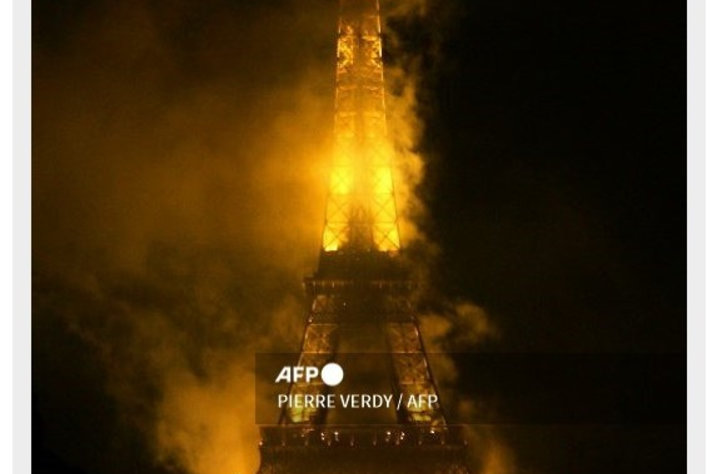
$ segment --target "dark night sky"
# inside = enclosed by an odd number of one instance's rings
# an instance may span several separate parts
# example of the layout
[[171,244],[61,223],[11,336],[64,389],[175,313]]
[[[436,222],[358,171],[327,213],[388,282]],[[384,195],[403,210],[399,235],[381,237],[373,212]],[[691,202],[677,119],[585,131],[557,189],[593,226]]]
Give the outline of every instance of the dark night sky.
[[[485,308],[502,336],[479,349],[493,352],[682,354],[685,350],[685,2],[613,1],[433,0],[427,17],[392,25],[402,35],[401,52],[422,58],[419,103],[425,133],[421,144],[427,171],[420,192],[430,214],[421,224],[440,250],[433,273],[436,287],[447,297],[472,301]],[[227,274],[238,283],[225,287],[227,304],[256,307],[263,301],[246,289],[252,275],[272,281],[267,290],[299,294],[299,275],[308,272],[313,255],[293,257],[290,272],[274,270],[277,263],[261,264],[246,240],[227,250],[220,246],[242,233],[240,221],[220,238],[211,237],[225,220],[215,219],[171,217],[182,205],[160,197],[156,209],[161,212],[166,201],[166,234],[154,231],[138,196],[134,202],[100,198],[108,187],[133,194],[142,179],[171,183],[171,175],[149,174],[123,181],[135,168],[113,167],[122,157],[96,154],[116,147],[112,121],[125,122],[115,135],[138,145],[149,143],[150,151],[195,149],[173,139],[184,129],[215,129],[211,116],[233,120],[231,107],[243,107],[247,114],[274,89],[293,79],[291,70],[304,59],[295,53],[277,58],[271,46],[297,43],[329,58],[330,44],[299,36],[310,22],[295,13],[294,2],[276,1],[264,8],[237,1],[177,2],[173,5],[134,1],[114,17],[109,2],[33,2],[33,206],[34,243],[33,390],[34,461],[37,473],[182,472],[155,466],[141,426],[125,422],[120,412],[126,408],[104,389],[116,370],[106,367],[128,360],[114,345],[92,345],[90,335],[119,334],[117,345],[131,344],[132,327],[119,323],[93,331],[76,330],[86,321],[61,314],[121,312],[126,307],[158,312],[180,306],[182,289],[203,278],[202,255],[239,265]],[[525,425],[501,427],[523,473],[682,472],[684,465],[684,419],[678,424]],[[198,166],[220,166],[239,177],[221,183],[220,192],[238,194],[234,202],[222,195],[205,198],[211,207],[260,213],[232,186],[255,159],[238,155],[253,130],[240,124],[236,144],[224,145],[226,133],[214,133],[196,148],[217,154],[238,149],[237,168],[209,159]],[[132,9],[151,11],[172,60],[166,66],[135,45],[154,41],[143,29],[105,39],[99,31],[135,22]],[[170,319],[181,331],[194,331],[199,345],[230,346],[250,332],[230,329],[215,335],[209,324]],[[147,256],[139,272],[110,255],[136,249],[122,242],[121,228],[130,229],[134,211]],[[174,121],[157,131],[145,127],[186,94],[183,90],[208,90],[208,105],[182,107],[199,113],[168,115]],[[148,384],[132,394],[137,417],[151,417],[161,388]],[[92,142],[65,152],[62,138],[90,126]],[[187,344],[181,348],[196,373],[206,372],[204,351]],[[311,87],[317,93],[329,93],[329,66],[313,68],[324,76]],[[332,17],[326,1],[312,1],[321,22]],[[304,128],[328,118],[328,106],[311,114]],[[194,161],[169,162],[164,155],[154,165],[192,168]],[[184,238],[173,237],[196,221],[204,230]],[[112,298],[84,300],[94,286]],[[285,37],[257,44],[272,27]],[[177,268],[182,275],[176,285],[164,281]],[[668,388],[671,400],[681,400],[678,386]],[[95,223],[115,217],[125,226]],[[251,22],[244,18],[256,12],[266,20]],[[120,177],[105,178],[104,166]],[[287,137],[274,147],[290,145]]]
[[432,172],[433,231],[443,243],[445,286],[469,295],[505,319],[516,347],[573,350],[648,350],[679,351],[684,348],[685,216],[685,82],[684,3],[628,2],[557,2],[467,2],[460,25],[448,34],[443,48],[450,65],[433,83],[436,110],[428,142],[439,159]]

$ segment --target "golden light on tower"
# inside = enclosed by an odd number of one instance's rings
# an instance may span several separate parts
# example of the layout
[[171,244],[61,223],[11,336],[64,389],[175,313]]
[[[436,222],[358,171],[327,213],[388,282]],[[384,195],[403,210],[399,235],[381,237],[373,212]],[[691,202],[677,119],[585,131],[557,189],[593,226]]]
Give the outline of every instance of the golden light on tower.
[[[333,158],[329,179],[322,250],[316,272],[303,281],[309,304],[297,367],[322,367],[331,362],[348,364],[350,381],[337,389],[317,378],[291,381],[284,395],[302,400],[376,390],[405,401],[418,398],[440,399],[418,325],[414,295],[416,284],[410,277],[410,268],[399,253],[401,242],[395,196],[393,163],[396,149],[387,131],[381,33],[378,0],[341,0],[337,45]],[[400,472],[469,474],[463,430],[447,423],[441,404],[414,404],[407,402],[365,411],[342,406],[306,402],[295,406],[283,405],[276,425],[268,424],[260,426],[260,474],[295,473],[395,473]]]
[[387,132],[380,19],[378,11],[369,10],[367,3],[357,0],[343,1],[342,7],[346,9],[364,9],[364,15],[342,15],[339,23],[337,47],[334,134],[334,146],[322,246],[328,252],[352,248],[391,252],[400,249],[400,237],[398,229],[398,216],[394,193],[392,165],[394,152]]

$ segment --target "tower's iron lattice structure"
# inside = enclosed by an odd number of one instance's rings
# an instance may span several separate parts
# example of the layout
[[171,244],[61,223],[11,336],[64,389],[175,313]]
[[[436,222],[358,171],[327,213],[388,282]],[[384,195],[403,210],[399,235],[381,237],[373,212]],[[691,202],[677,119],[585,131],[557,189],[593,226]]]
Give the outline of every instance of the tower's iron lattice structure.
[[[298,365],[319,367],[345,353],[386,354],[387,361],[364,368],[374,387],[385,383],[388,390],[405,395],[437,394],[437,388],[432,375],[412,305],[413,284],[400,255],[400,242],[392,165],[393,149],[387,133],[381,30],[378,0],[340,0],[337,48],[333,162],[330,176],[324,228],[318,270],[304,281],[310,304]],[[375,412],[372,419],[353,419],[318,408],[283,409],[277,424],[261,427],[261,474],[294,473],[468,473],[465,442],[458,427],[448,425],[440,405],[409,407],[404,404],[397,412]],[[290,388],[290,394],[321,394],[329,389],[320,380],[307,383],[293,383]]]

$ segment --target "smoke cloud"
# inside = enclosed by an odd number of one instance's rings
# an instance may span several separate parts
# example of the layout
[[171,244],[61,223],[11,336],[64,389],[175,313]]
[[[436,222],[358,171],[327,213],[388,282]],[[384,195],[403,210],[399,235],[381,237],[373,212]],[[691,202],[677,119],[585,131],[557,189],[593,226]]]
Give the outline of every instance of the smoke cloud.
[[[132,0],[81,4],[39,2],[36,7],[33,59],[33,206],[34,344],[47,344],[44,329],[59,325],[87,348],[82,357],[98,360],[104,373],[93,381],[117,403],[116,423],[139,433],[154,464],[169,471],[204,474],[256,472],[258,460],[254,407],[253,353],[297,349],[303,322],[301,278],[314,269],[323,218],[333,96],[333,55],[337,1],[324,0],[286,0],[277,2],[177,1],[168,5]],[[390,126],[398,152],[398,199],[404,219],[400,222],[404,242],[427,241],[417,224],[426,212],[416,194],[425,167],[417,148],[422,125],[417,115],[419,74],[416,59],[388,64]],[[497,333],[483,310],[468,303],[457,303],[444,315],[425,315],[423,329],[434,348],[465,347]],[[427,14],[425,1],[383,2],[386,21]],[[91,472],[126,472],[127,466],[78,457],[72,446],[58,453]],[[57,381],[35,376],[36,393],[82,390],[65,380]],[[492,474],[504,472],[501,447],[493,447],[488,456]],[[60,367],[56,354],[35,353],[36,364]],[[48,424],[58,421],[45,396],[38,403]],[[390,46],[398,48],[397,32],[386,29]],[[444,380],[456,380],[453,367],[441,370]],[[49,430],[50,443],[62,437],[64,432]]]

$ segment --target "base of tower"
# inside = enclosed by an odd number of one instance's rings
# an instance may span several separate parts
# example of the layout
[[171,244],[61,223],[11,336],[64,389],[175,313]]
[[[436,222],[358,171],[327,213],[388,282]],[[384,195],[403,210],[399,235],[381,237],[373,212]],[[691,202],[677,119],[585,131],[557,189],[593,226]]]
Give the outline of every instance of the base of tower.
[[263,438],[260,446],[261,462],[258,474],[349,474],[354,473],[387,474],[469,474],[473,472],[468,461],[468,448],[459,430],[451,427],[435,429],[396,426],[305,428],[290,426],[277,426],[262,429]]

